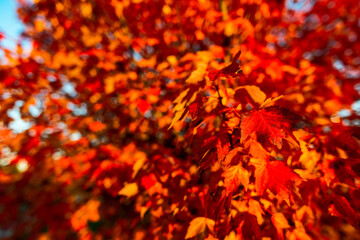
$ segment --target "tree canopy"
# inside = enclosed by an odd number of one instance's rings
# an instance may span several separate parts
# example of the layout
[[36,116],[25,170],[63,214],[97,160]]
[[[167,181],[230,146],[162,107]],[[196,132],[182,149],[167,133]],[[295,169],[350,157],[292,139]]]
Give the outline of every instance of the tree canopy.
[[[0,239],[7,239],[305,239],[359,239],[360,215],[360,105],[360,19],[360,4],[353,0],[218,0],[61,0],[19,0],[18,15],[26,27],[22,37],[32,42],[30,53],[19,44],[15,53],[9,50],[0,44],[3,55],[0,67]],[[10,112],[17,112],[28,127],[20,132]]]

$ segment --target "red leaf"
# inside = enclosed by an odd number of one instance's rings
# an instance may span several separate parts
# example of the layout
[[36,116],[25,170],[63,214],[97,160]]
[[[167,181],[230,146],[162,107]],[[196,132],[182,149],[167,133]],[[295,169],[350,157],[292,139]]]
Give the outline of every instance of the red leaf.
[[329,198],[333,202],[334,206],[334,208],[329,208],[330,215],[331,214],[340,217],[344,218],[347,221],[354,226],[358,226],[360,219],[357,215],[347,199],[345,197],[337,195],[333,195],[333,196]]
[[149,109],[150,105],[148,102],[143,99],[138,99],[136,102],[138,109],[141,114],[143,114]]
[[241,124],[241,141],[244,142],[252,133],[256,133],[259,135],[266,136],[270,138],[271,142],[275,145],[281,150],[282,144],[282,139],[288,135],[292,135],[289,129],[289,125],[287,119],[283,115],[283,110],[276,107],[270,107],[264,109],[256,110],[252,111],[249,115],[243,118]]
[[261,195],[267,188],[284,200],[288,200],[291,193],[292,188],[295,183],[302,180],[302,178],[288,167],[283,164],[285,163],[278,161],[272,161],[265,165],[259,165],[255,164],[256,169],[255,172],[255,187],[257,192]]
[[211,81],[215,81],[218,77],[225,76],[225,77],[229,76],[234,77],[239,76],[241,75],[241,71],[237,62],[238,59],[241,53],[241,51],[239,51],[234,57],[232,63],[226,67],[220,70],[212,71],[208,73],[208,75]]
[[225,158],[229,151],[229,146],[231,145],[220,136],[217,140],[217,142],[216,146],[217,150],[218,160],[221,161]]
[[142,177],[141,180],[141,185],[145,187],[146,190],[147,188],[147,190],[151,188],[157,181],[157,180],[156,176],[152,173],[150,175]]
[[241,239],[260,239],[261,233],[260,227],[259,227],[256,216],[253,215],[246,212],[244,212],[240,217],[240,223],[237,229],[236,229],[238,234],[239,234]]

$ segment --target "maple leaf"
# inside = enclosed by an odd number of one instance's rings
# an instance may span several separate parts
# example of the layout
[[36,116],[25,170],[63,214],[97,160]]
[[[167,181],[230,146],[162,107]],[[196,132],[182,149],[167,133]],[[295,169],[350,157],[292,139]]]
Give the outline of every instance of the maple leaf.
[[[259,87],[252,85],[244,85],[246,86],[242,86],[235,89],[235,91],[242,90],[240,89],[245,89],[250,97],[252,98],[255,103],[261,104],[265,101],[266,97],[266,95]],[[241,94],[241,92],[237,92],[237,96],[239,94]]]
[[95,121],[88,124],[89,129],[93,132],[97,132],[102,131],[105,129],[106,129],[106,125],[103,123],[99,121]]
[[222,163],[222,164],[226,166],[230,164],[232,160],[238,153],[242,151],[242,148],[240,147],[236,147],[238,148],[235,148],[229,151]]
[[154,174],[150,174],[150,175],[142,177],[141,180],[142,187],[143,185],[147,190],[149,189],[156,184],[157,180],[156,176]]
[[254,110],[248,115],[243,118],[240,125],[241,129],[241,142],[244,142],[252,133],[256,133],[259,135],[266,136],[270,138],[271,142],[275,145],[280,149],[282,148],[282,139],[289,135],[295,138],[289,129],[290,125],[288,120],[284,117],[285,110],[276,107],[263,108],[265,109]]
[[186,117],[189,112],[188,106],[189,106],[195,101],[197,96],[197,92],[196,88],[192,87],[187,89],[180,94],[172,103],[176,104],[173,109],[173,111],[175,114],[168,129],[171,129],[175,123],[182,120]]
[[289,225],[287,220],[283,214],[279,212],[278,213],[274,213],[271,218],[271,220],[277,231],[279,239],[283,239],[283,229],[290,228],[290,225]]
[[186,234],[185,239],[188,239],[196,236],[199,234],[203,233],[206,229],[206,227],[211,231],[209,232],[213,232],[215,223],[215,221],[211,219],[204,217],[197,217],[191,221]]
[[150,105],[146,100],[142,99],[137,99],[136,102],[138,109],[141,114],[143,114],[149,109]]
[[217,149],[218,160],[222,161],[226,156],[228,154],[229,150],[230,143],[227,142],[221,134],[217,139],[216,147]]
[[291,191],[294,184],[302,180],[302,178],[288,167],[283,164],[285,163],[278,161],[274,161],[266,163],[262,160],[263,164],[259,164],[259,162],[255,163],[254,165],[256,169],[255,172],[255,188],[259,195],[262,195],[266,189],[268,189],[279,196],[282,199],[288,202]]
[[87,203],[80,208],[72,215],[71,220],[71,224],[74,229],[78,230],[82,228],[86,227],[88,221],[97,221],[101,218],[98,212],[98,209],[100,205],[100,201],[92,199],[90,199]]
[[229,76],[234,77],[242,75],[242,73],[237,62],[238,59],[241,54],[241,51],[238,51],[236,55],[235,55],[231,64],[224,68],[219,70],[209,72],[208,75],[211,81],[215,81],[218,78],[224,76],[224,77],[228,77]]
[[[359,148],[360,131],[356,125],[358,93],[358,25],[353,21],[359,18],[359,1],[318,1],[305,15],[280,1],[256,1],[258,8],[252,11],[251,2],[240,4],[235,1],[220,1],[214,5],[212,1],[145,1],[141,0],[125,1],[47,1],[33,0],[30,7],[25,1],[19,1],[19,17],[27,27],[19,39],[9,39],[18,42],[17,50],[11,50],[1,43],[0,50],[4,55],[0,60],[0,185],[1,191],[0,206],[7,211],[0,217],[0,225],[8,239],[20,239],[25,237],[64,239],[93,239],[97,236],[117,236],[121,239],[187,238],[250,239],[272,238],[309,239],[323,236],[324,225],[331,238],[360,239],[360,232],[348,227],[345,221],[359,228],[359,200],[358,180],[360,175]],[[313,124],[306,124],[308,134],[297,134],[299,146],[293,140],[292,126],[297,122],[287,110],[272,107],[281,97],[278,93],[287,93],[281,102],[306,115]],[[299,187],[300,198],[295,197],[293,206],[279,205],[283,199],[289,202],[294,185]],[[21,45],[23,36],[32,41],[32,47],[26,51]],[[235,50],[233,59],[219,64],[227,52]],[[246,50],[239,70],[239,48]],[[244,186],[247,192],[234,196],[240,184]],[[20,119],[30,126],[28,130],[21,130]],[[335,38],[337,43],[328,51],[318,51],[331,45]],[[309,180],[297,186],[301,179],[292,171]],[[0,32],[0,43],[9,37]],[[302,169],[292,170],[290,166],[302,166]],[[74,132],[82,133],[78,139]],[[251,104],[253,111],[246,110]]]
[[250,199],[248,203],[249,204],[249,208],[248,212],[253,215],[256,216],[258,224],[261,225],[264,221],[264,217],[263,219],[264,212],[260,204],[260,202],[252,199]]
[[268,160],[268,156],[269,154],[263,147],[260,143],[253,139],[249,139],[245,144],[245,147],[249,149],[249,153],[252,157],[263,160],[267,161]]
[[199,69],[194,70],[186,81],[186,83],[191,84],[196,84],[201,81],[204,77],[206,69],[206,65],[204,64],[200,64],[198,68]]
[[249,180],[249,172],[240,165],[242,164],[238,164],[238,165],[230,167],[224,172],[222,176],[224,177],[224,186],[226,190],[226,194],[228,195],[232,193],[233,191],[237,189],[240,183],[244,186],[245,190],[249,189],[248,188]]
[[117,193],[120,195],[127,196],[129,198],[136,195],[138,192],[138,185],[135,183],[125,183],[125,186]]

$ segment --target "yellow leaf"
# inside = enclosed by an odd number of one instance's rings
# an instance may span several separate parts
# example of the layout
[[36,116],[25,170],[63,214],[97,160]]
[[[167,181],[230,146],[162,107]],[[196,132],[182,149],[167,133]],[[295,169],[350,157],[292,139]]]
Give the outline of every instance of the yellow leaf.
[[301,239],[302,240],[311,240],[312,238],[308,235],[307,234],[305,230],[303,229],[294,229],[294,230],[291,234],[289,238],[291,240]]
[[227,22],[225,26],[225,27],[224,31],[225,35],[229,37],[230,36],[234,33],[235,29],[237,29],[234,25],[234,23],[232,22]]
[[138,192],[138,187],[136,183],[125,183],[125,186],[117,193],[120,195],[125,195],[123,196],[131,197],[137,194]]
[[80,6],[81,15],[86,18],[90,18],[92,14],[92,5],[89,3],[82,3]]
[[179,103],[174,106],[173,112],[182,111],[184,108],[186,104],[186,101],[182,101],[184,102]]
[[288,228],[290,228],[290,225],[289,225],[287,220],[283,214],[279,212],[272,215],[271,220],[277,230],[280,231],[283,229]]
[[243,86],[236,89],[239,89],[244,88],[255,102],[259,104],[261,104],[265,101],[266,97],[266,94],[258,87],[253,85],[249,85],[247,86]]
[[146,154],[143,152],[139,152],[135,154],[136,161],[133,166],[133,171],[132,178],[134,178],[138,172],[143,166],[146,160]]
[[169,62],[171,66],[175,66],[176,65],[178,61],[176,57],[177,56],[171,55],[167,57],[167,61]]
[[273,98],[269,98],[264,101],[260,106],[260,108],[263,108],[271,106],[274,102],[284,97],[282,96],[284,95],[280,95],[280,96]]
[[191,84],[196,84],[200,81],[203,80],[204,76],[206,72],[206,67],[208,67],[204,64],[199,64],[198,68],[195,71],[194,70],[186,81],[186,83]]
[[256,216],[258,224],[261,225],[264,221],[264,219],[262,215],[264,214],[264,211],[263,211],[259,202],[255,200],[251,199],[249,201],[249,208],[248,212],[253,215]]
[[221,97],[222,101],[221,99],[222,105],[226,106],[227,104],[228,106],[229,96],[228,98],[228,93],[226,87],[222,84],[220,82],[219,87],[219,93]]
[[199,234],[204,232],[207,226],[210,231],[213,232],[214,228],[215,222],[214,220],[203,217],[197,217],[191,221],[185,237],[185,239],[188,239],[194,237]]
[[180,94],[173,102],[174,103],[180,103],[187,94],[188,93],[190,89],[189,88],[187,89]]
[[320,159],[321,155],[316,150],[312,150],[310,151],[306,151],[300,156],[299,161],[300,162],[301,162],[306,169],[310,172],[314,169],[317,164],[317,163]]
[[145,214],[149,209],[149,208],[142,206],[140,210],[140,215],[141,219],[143,219],[145,215]]
[[[177,112],[176,113],[173,119],[172,120],[172,121],[168,129],[171,129],[174,124],[178,121],[180,120],[183,115],[183,114],[185,111],[185,109],[182,110]],[[187,114],[186,112],[185,117]]]

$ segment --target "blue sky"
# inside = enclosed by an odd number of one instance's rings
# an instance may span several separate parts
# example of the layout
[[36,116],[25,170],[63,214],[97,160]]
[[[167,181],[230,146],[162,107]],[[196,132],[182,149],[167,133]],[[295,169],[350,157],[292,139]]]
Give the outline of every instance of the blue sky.
[[[6,48],[11,50],[15,50],[20,36],[24,29],[24,26],[18,18],[17,13],[17,0],[0,0],[0,32],[4,35],[4,39],[1,40],[0,44]],[[10,124],[10,128],[17,132],[21,132],[29,128],[31,124],[22,120],[20,115],[19,108],[21,104],[16,104],[15,108],[8,111],[8,116],[14,120]],[[26,48],[30,48],[29,41],[22,42],[22,45]],[[0,52],[0,58],[2,57],[3,52]]]
[[20,20],[18,19],[16,10],[17,6],[17,1],[15,0],[0,0],[0,32],[4,33],[5,39],[2,40],[0,44],[12,50],[15,49],[18,40],[20,35],[24,29],[24,27]]

